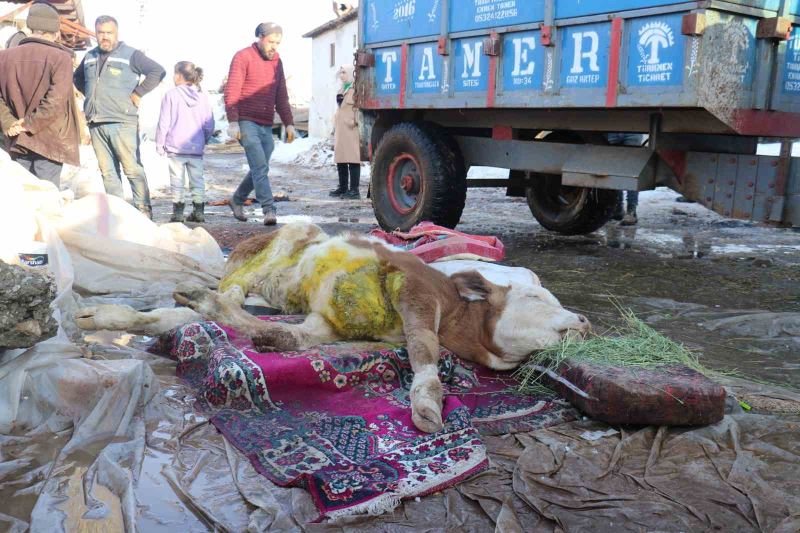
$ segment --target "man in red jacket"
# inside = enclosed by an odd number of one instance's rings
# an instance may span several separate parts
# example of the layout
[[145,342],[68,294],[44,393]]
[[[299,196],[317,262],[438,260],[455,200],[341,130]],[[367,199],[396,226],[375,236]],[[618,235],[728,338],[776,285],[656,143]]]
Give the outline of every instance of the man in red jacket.
[[274,146],[272,129],[274,116],[277,111],[287,131],[287,142],[292,142],[296,136],[283,67],[277,50],[282,38],[282,28],[275,23],[261,23],[255,30],[257,41],[250,46],[236,53],[232,61],[224,93],[227,117],[229,122],[228,135],[239,140],[245,151],[250,170],[233,195],[230,204],[236,219],[243,221],[247,220],[243,210],[243,205],[250,192],[255,189],[256,198],[262,207],[265,225],[275,225],[277,221],[273,197],[269,181],[269,162]]

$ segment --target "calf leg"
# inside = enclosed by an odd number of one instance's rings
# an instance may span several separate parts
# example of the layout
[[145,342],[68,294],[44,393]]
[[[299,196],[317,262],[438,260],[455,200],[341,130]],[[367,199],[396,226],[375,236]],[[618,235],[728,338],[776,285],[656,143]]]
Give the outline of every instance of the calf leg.
[[323,315],[316,313],[311,313],[306,318],[304,322],[298,325],[280,324],[272,324],[276,327],[252,337],[253,343],[257,350],[262,352],[281,351],[295,351],[307,349],[311,347],[340,340]]
[[282,324],[262,321],[242,309],[240,294],[234,293],[221,295],[205,288],[194,286],[181,286],[174,292],[174,297],[177,302],[193,309],[205,317],[235,329],[251,338],[259,351],[295,351],[336,339],[334,332],[321,315],[313,313],[309,315],[303,324],[297,325]]
[[164,308],[145,313],[139,312],[127,305],[99,305],[81,309],[75,313],[75,320],[78,327],[85,330],[100,330],[123,331],[135,334],[153,336],[159,335],[186,324],[202,320],[201,316],[193,310],[185,308]]
[[434,433],[443,429],[442,410],[443,388],[438,376],[439,346],[438,334],[436,330],[438,325],[437,308],[435,304],[429,307],[422,303],[409,305],[401,302],[401,309],[408,352],[414,375],[410,393],[412,408],[412,420],[417,428],[428,433]]

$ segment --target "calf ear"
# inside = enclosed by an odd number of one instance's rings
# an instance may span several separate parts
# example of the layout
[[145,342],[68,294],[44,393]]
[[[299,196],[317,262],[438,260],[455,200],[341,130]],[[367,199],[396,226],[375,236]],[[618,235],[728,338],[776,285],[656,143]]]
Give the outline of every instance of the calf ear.
[[454,274],[451,279],[455,284],[458,292],[462,299],[469,301],[485,300],[489,298],[494,286],[476,271],[468,271]]

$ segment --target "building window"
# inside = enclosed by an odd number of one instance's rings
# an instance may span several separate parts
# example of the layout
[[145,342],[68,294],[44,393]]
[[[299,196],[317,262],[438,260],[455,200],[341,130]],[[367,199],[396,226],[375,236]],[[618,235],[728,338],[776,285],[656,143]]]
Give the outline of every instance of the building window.
[[336,63],[335,61],[336,57],[335,52],[335,43],[331,43],[330,46],[330,67],[334,67]]

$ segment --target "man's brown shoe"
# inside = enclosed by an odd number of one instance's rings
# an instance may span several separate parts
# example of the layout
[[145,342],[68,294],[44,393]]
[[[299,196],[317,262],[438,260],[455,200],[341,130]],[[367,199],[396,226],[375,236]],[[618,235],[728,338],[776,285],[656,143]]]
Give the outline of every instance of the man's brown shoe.
[[240,221],[247,221],[248,219],[243,210],[243,205],[235,203],[233,199],[231,199],[229,204],[233,212],[235,218]]

